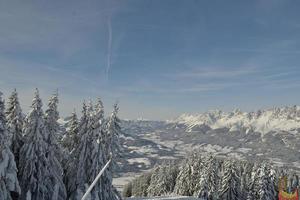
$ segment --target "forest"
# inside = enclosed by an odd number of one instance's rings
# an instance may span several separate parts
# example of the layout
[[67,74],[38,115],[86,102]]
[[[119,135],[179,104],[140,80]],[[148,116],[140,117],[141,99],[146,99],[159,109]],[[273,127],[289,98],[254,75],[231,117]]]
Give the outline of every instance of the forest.
[[112,180],[114,169],[116,165],[115,161],[119,153],[119,145],[120,121],[117,115],[119,109],[117,104],[114,105],[113,110],[109,117],[105,118],[103,103],[99,97],[94,105],[91,101],[83,103],[81,116],[79,120],[75,111],[72,114],[67,123],[65,128],[58,123],[59,117],[58,106],[59,100],[57,91],[49,99],[45,113],[43,110],[43,104],[37,88],[32,101],[31,109],[26,115],[22,112],[16,89],[9,95],[6,105],[0,91],[0,200],[80,200],[99,172],[108,161],[112,159],[112,164],[106,169],[100,180],[91,192],[87,199],[92,200],[117,200],[121,198],[112,184]]

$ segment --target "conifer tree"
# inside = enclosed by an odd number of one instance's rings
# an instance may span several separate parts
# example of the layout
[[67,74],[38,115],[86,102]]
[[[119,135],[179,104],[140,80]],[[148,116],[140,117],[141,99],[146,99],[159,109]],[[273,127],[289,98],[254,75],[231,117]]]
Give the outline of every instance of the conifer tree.
[[12,200],[13,197],[21,192],[20,190],[19,183],[17,177],[17,169],[14,156],[10,149],[10,137],[8,131],[7,132],[6,120],[4,112],[4,102],[2,99],[2,94],[0,91],[0,199],[7,200]]
[[53,191],[53,186],[51,180],[51,175],[49,171],[50,164],[47,158],[48,145],[45,139],[47,135],[46,132],[44,118],[44,114],[42,108],[42,102],[39,96],[38,90],[36,88],[35,95],[31,107],[32,109],[27,116],[25,121],[24,128],[24,144],[20,151],[20,180],[22,192],[21,200],[45,200],[52,199]]
[[208,157],[207,163],[204,168],[204,172],[207,184],[208,190],[208,199],[213,200],[218,198],[218,180],[219,180],[217,164],[218,165],[216,158],[211,155],[211,156]]
[[59,118],[59,114],[57,109],[58,99],[58,95],[56,92],[50,99],[48,105],[48,107],[45,113],[46,113],[45,118],[45,126],[47,135],[46,136],[47,148],[48,146],[47,154],[47,158],[49,162],[50,166],[49,167],[49,171],[52,176],[51,182],[55,189],[54,192],[57,194],[52,194],[57,196],[57,199],[62,199],[60,200],[66,199],[67,195],[63,180],[63,176],[64,172],[60,162],[62,161],[64,157],[62,149],[59,143],[57,138],[60,127],[57,121]]
[[110,117],[109,117],[104,134],[103,146],[105,150],[103,155],[104,159],[104,163],[108,162],[110,158],[111,160],[112,158],[112,163],[107,169],[104,173],[103,177],[102,177],[104,200],[114,200],[119,198],[119,194],[113,186],[112,183],[113,173],[113,169],[117,166],[116,161],[116,160],[120,154],[121,150],[119,139],[119,137],[121,133],[120,120],[117,115],[119,110],[118,104],[114,104],[113,110]]
[[75,148],[76,147],[77,147],[79,143],[78,128],[79,128],[78,125],[79,122],[78,121],[77,115],[75,111],[75,109],[72,113],[70,120],[67,123],[67,128],[66,133],[63,138],[62,140],[62,144],[65,149],[66,149],[67,153],[71,153]]
[[58,93],[57,92],[51,96],[48,103],[48,107],[45,112],[45,126],[47,130],[47,133],[46,138],[48,145],[49,143],[50,152],[54,151],[54,155],[60,163],[63,159],[63,151],[58,138],[60,134],[60,126],[58,122],[59,117],[58,106],[59,101],[58,97]]
[[[89,184],[93,182],[97,175],[105,164],[104,161],[104,154],[103,156],[104,151],[102,143],[102,139],[104,128],[104,111],[103,104],[100,98],[99,98],[94,110],[91,114],[91,119],[90,126],[92,126],[91,132],[89,136],[89,153],[89,159],[91,162],[87,169],[88,173],[88,179],[87,181]],[[104,199],[103,185],[101,181],[98,181],[96,185],[92,191],[91,194],[92,199]]]
[[227,160],[224,165],[225,170],[223,175],[221,184],[220,193],[220,198],[224,200],[239,200],[241,196],[240,191],[240,180],[239,173],[235,165],[232,161],[228,160]]
[[160,166],[158,166],[154,169],[154,173],[152,174],[150,184],[148,188],[148,195],[151,196],[165,196],[172,193],[174,189],[176,179],[178,172],[177,167],[173,167],[175,166],[173,162],[168,162],[170,163],[165,163]]
[[21,148],[23,144],[23,140],[22,131],[23,127],[24,119],[20,105],[18,98],[18,94],[15,88],[8,100],[7,109],[6,111],[7,125],[8,130],[11,136],[11,148],[14,155],[17,166],[18,168],[19,158],[19,153]]
[[205,175],[204,176],[204,172],[201,176],[201,177],[198,188],[199,190],[197,197],[201,200],[208,200],[209,198],[209,191],[208,186]]
[[121,133],[121,129],[120,124],[121,122],[117,115],[119,110],[118,104],[117,103],[113,105],[113,110],[110,117],[109,118],[107,123],[106,138],[107,141],[105,142],[106,146],[106,154],[104,155],[109,156],[105,159],[108,160],[110,159],[107,159],[111,156],[113,159],[114,162],[120,155],[120,154],[122,150],[120,144],[119,137]]
[[255,200],[259,199],[259,167],[261,167],[257,164],[253,166],[251,173],[251,177],[248,182],[247,185],[248,190],[247,195],[247,200]]
[[259,196],[259,200],[275,200],[275,189],[273,184],[271,180],[270,174],[270,170],[266,163],[263,163],[259,169],[259,193],[258,191]]
[[[180,171],[177,177],[175,186],[174,191],[177,195],[187,196],[191,196],[193,195],[192,190],[194,190],[191,181],[192,183],[192,167],[189,159],[188,158],[183,166],[181,166]],[[197,185],[196,186],[197,188]]]
[[86,187],[87,173],[86,169],[87,163],[87,158],[89,145],[88,141],[90,116],[89,117],[88,109],[84,101],[82,111],[82,115],[79,124],[79,128],[78,133],[79,141],[78,146],[75,150],[71,152],[67,165],[66,183],[68,195],[70,200],[76,200],[81,198],[84,193]]

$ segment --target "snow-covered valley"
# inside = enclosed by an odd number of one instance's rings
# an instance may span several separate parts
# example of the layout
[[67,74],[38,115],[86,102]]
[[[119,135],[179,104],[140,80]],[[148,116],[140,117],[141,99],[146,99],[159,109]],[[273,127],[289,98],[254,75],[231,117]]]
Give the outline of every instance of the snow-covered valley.
[[128,120],[122,122],[122,127],[124,134],[121,139],[124,150],[124,158],[118,176],[115,180],[115,184],[120,190],[124,184],[133,178],[144,172],[149,170],[159,163],[165,160],[180,159],[188,152],[194,149],[199,149],[204,153],[212,153],[221,156],[229,156],[240,159],[255,160],[267,160],[278,166],[291,168],[300,172],[300,107],[294,106],[292,107],[277,108],[248,113],[237,110],[227,113],[220,111],[213,111],[196,115],[189,115],[185,114],[176,119],[167,121],[146,121],[140,120],[132,121]]

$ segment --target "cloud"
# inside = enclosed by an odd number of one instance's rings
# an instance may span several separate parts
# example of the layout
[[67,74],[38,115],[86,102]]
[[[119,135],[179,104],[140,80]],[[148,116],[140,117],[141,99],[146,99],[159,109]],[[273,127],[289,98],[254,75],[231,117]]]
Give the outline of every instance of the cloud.
[[201,68],[196,68],[188,71],[186,70],[172,74],[168,74],[165,76],[173,77],[179,79],[201,78],[208,78],[206,79],[215,78],[228,78],[239,77],[247,75],[250,75],[258,72],[257,68],[253,67],[241,67],[237,68],[223,67],[219,68],[213,67],[199,67]]

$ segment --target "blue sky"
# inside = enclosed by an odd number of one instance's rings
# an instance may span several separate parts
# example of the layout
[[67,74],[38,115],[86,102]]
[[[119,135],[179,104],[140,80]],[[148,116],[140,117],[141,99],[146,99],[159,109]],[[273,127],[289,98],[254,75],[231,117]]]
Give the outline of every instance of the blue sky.
[[83,99],[102,97],[108,113],[116,100],[120,101],[121,117],[126,118],[170,119],[184,112],[194,113],[216,108],[226,110],[230,110],[238,107],[244,110],[253,110],[268,107],[299,104],[300,98],[300,2],[288,0],[219,1],[209,0],[107,0],[35,1],[0,0],[0,88],[7,96],[14,87],[19,91],[24,111],[28,111],[35,86],[39,88],[45,104],[50,94],[58,88],[61,100],[60,109],[62,115],[68,115],[74,107],[79,111]]

